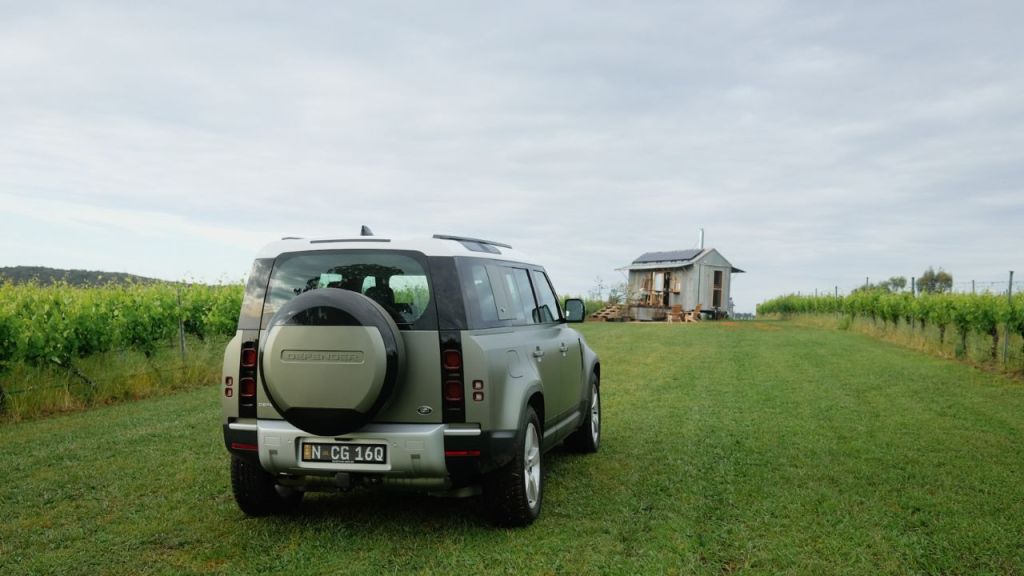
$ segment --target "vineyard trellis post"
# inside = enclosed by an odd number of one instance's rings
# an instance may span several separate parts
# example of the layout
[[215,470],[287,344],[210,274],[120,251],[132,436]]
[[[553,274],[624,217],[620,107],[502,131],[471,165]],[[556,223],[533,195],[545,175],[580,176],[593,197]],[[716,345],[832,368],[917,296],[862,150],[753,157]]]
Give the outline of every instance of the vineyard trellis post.
[[1014,271],[1010,269],[1009,274],[1008,288],[1007,292],[1008,296],[1008,304],[1010,312],[1007,318],[1005,329],[1003,347],[1004,367],[1008,362],[1010,331],[1010,320],[1013,316],[1013,281]]
[[178,317],[178,325],[179,347],[182,365],[185,365],[186,361],[185,335],[184,324],[184,313],[181,302],[181,291],[180,287],[176,291],[177,295]]

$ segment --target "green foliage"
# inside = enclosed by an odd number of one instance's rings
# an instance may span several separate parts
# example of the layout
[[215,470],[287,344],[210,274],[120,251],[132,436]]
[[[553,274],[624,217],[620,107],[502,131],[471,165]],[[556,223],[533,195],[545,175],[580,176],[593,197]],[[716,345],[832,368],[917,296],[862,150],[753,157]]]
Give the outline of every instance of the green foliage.
[[39,365],[53,363],[64,365],[75,359],[118,349],[132,349],[150,355],[160,346],[167,344],[177,333],[179,319],[183,321],[187,332],[202,338],[208,335],[231,335],[234,331],[242,296],[242,287],[238,285],[214,286],[161,283],[108,285],[82,288],[63,283],[49,285],[4,283],[0,287],[0,371],[17,362]]

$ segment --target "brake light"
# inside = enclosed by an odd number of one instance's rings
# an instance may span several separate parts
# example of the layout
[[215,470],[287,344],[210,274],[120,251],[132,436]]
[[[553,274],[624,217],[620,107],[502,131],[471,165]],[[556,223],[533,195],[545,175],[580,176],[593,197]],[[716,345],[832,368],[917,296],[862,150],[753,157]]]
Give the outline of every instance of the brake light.
[[[256,384],[258,356],[258,342],[254,340],[242,341],[239,358],[238,389],[235,395],[238,399],[239,417],[246,418],[256,418],[256,400],[257,388]],[[228,382],[226,386],[232,386]]]
[[254,378],[247,378],[249,377],[240,379],[239,384],[240,392],[240,396],[244,398],[253,398],[256,394],[256,383]]
[[463,390],[463,383],[457,380],[450,380],[446,382],[445,389],[445,400],[449,402],[458,402],[462,401],[464,397]]
[[443,422],[465,422],[465,401],[463,363],[460,332],[456,330],[446,330],[440,332],[440,336],[442,397],[444,401]]
[[454,349],[444,350],[443,358],[443,362],[445,370],[454,371],[460,370],[462,366],[462,362],[461,353],[457,350]]

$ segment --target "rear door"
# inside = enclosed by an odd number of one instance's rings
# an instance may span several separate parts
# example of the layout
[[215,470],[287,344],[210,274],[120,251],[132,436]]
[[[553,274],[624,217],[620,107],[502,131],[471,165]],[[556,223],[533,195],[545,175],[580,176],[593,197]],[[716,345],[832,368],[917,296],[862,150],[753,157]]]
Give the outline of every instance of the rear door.
[[576,332],[564,323],[556,295],[546,274],[541,270],[531,270],[531,277],[537,300],[537,307],[531,318],[543,326],[543,339],[548,343],[544,361],[557,366],[557,373],[553,368],[551,376],[545,378],[545,393],[551,397],[556,408],[558,417],[564,417],[578,406],[581,398],[581,345]]
[[560,395],[560,385],[562,366],[558,325],[548,322],[542,322],[544,311],[539,307],[532,285],[529,269],[508,265],[488,266],[488,273],[499,303],[497,312],[499,320],[507,320],[518,326],[519,340],[525,344],[524,351],[536,366],[544,389],[545,407],[545,426],[558,421],[567,410],[566,399]]

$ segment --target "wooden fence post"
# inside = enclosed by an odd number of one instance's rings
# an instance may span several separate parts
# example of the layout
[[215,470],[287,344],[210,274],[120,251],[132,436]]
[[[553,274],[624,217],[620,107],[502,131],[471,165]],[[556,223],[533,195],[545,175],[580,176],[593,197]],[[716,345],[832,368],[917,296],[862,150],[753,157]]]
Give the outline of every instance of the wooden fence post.
[[[1008,318],[1005,328],[1003,352],[1004,360],[1004,366],[1007,366],[1008,361],[1010,330],[1010,319]],[[1009,273],[1009,280],[1007,294],[1008,292],[1008,304],[1010,308],[1012,317],[1013,297],[1012,299],[1013,289],[1013,281],[1014,271],[1010,270]]]
[[177,290],[178,319],[179,347],[182,366],[186,365],[186,358],[185,337],[183,312],[181,303],[181,299],[180,286]]

